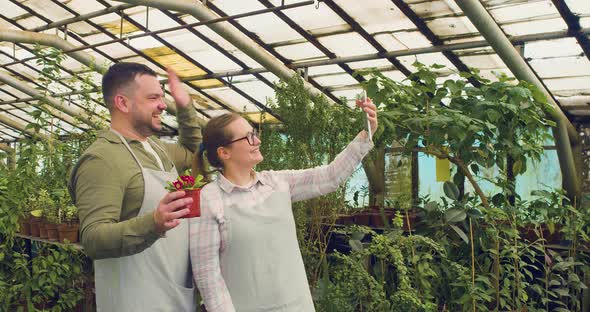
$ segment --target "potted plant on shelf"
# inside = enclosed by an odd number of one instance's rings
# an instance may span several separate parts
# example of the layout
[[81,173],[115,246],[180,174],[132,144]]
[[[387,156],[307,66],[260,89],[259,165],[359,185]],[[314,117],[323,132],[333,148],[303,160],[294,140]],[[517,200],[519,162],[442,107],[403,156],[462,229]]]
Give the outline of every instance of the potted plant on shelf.
[[57,226],[58,232],[58,240],[63,243],[67,242],[74,243],[78,242],[78,234],[79,226],[77,206],[70,204],[61,209],[61,216],[62,222]]
[[185,195],[184,198],[193,197],[193,202],[190,208],[190,213],[181,218],[187,218],[200,217],[200,195],[201,187],[205,184],[203,176],[199,175],[196,178],[191,175],[189,170],[186,170],[183,174],[178,177],[175,181],[168,181],[166,188],[169,192],[181,191],[185,191]]
[[41,189],[36,199],[35,204],[34,210],[32,211],[32,215],[40,218],[39,229],[39,237],[44,239],[48,238],[46,226],[47,222],[47,218],[46,214],[48,214],[51,209],[54,209],[55,203],[51,197],[48,191],[44,189]]
[[58,235],[57,227],[60,222],[59,213],[59,206],[55,205],[50,206],[46,206],[44,210],[43,215],[45,219],[45,229],[47,233],[47,239],[53,241],[57,241]]
[[[45,189],[41,189],[36,197],[34,195],[27,200],[28,206],[30,210],[30,216],[31,236],[45,238],[46,236],[46,232],[44,228],[43,213],[43,208],[46,203],[47,205],[47,199],[49,195]],[[44,235],[41,235],[41,231],[45,232]]]
[[22,214],[19,219],[19,230],[20,234],[27,236],[31,236],[31,213],[30,215],[31,210],[29,205],[25,202],[23,203],[19,203],[16,205],[18,210]]

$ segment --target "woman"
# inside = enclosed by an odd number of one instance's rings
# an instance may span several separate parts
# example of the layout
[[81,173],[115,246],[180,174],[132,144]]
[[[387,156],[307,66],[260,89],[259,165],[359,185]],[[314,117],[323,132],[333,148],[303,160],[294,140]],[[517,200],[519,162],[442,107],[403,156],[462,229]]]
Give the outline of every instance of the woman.
[[[252,126],[237,114],[226,114],[211,119],[203,131],[203,144],[209,164],[222,170],[216,180],[203,187],[201,194],[201,217],[190,219],[190,252],[194,278],[208,312],[226,312],[231,311],[248,312],[271,311],[300,312],[315,311],[296,235],[295,224],[292,212],[292,202],[308,199],[332,192],[352,174],[363,158],[373,146],[366,131],[361,131],[353,141],[329,165],[305,170],[292,170],[255,172],[254,167],[264,159],[258,148],[261,142]],[[378,125],[375,105],[369,100],[355,103],[366,112],[373,134]],[[203,151],[199,151],[194,168],[202,170]]]

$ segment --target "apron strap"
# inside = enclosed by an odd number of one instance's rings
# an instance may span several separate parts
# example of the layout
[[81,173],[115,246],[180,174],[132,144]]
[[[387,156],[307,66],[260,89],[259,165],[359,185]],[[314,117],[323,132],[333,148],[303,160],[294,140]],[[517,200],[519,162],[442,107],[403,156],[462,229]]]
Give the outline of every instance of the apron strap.
[[121,134],[117,131],[111,128],[110,131],[111,131],[117,135],[121,140],[124,145],[128,150],[131,154],[134,159],[140,168],[143,170],[143,166],[141,164],[139,160],[130,147],[128,143]]

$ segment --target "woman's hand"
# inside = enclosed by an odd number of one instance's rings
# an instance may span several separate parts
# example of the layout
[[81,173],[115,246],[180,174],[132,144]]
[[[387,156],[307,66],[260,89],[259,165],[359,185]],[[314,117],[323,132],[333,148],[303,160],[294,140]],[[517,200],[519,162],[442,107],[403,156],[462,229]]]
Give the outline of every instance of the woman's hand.
[[367,115],[367,119],[369,120],[371,131],[371,135],[375,135],[374,134],[378,126],[377,113],[376,107],[372,102],[370,98],[365,99],[367,100],[356,100],[356,105],[362,109]]

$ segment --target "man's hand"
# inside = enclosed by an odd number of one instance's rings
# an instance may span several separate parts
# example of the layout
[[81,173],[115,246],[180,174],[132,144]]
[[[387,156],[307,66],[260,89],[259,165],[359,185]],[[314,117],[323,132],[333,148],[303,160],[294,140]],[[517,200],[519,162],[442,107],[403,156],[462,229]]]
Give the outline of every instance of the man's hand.
[[175,101],[177,106],[180,108],[185,108],[190,104],[191,100],[189,95],[187,91],[183,88],[182,83],[177,75],[171,68],[167,68],[168,78],[168,83],[171,94]]
[[156,231],[159,233],[163,233],[178,226],[181,221],[179,218],[188,214],[190,210],[188,210],[194,199],[190,198],[181,198],[185,195],[185,191],[175,191],[177,192],[168,193],[160,202],[153,215],[156,225]]

